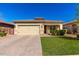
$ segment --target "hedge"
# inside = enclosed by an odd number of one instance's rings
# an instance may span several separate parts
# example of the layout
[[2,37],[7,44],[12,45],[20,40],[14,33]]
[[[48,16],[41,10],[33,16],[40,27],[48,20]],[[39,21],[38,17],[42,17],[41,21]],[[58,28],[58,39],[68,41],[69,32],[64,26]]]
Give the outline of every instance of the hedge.
[[66,31],[65,29],[61,30],[50,30],[50,33],[53,35],[63,35],[67,32]]

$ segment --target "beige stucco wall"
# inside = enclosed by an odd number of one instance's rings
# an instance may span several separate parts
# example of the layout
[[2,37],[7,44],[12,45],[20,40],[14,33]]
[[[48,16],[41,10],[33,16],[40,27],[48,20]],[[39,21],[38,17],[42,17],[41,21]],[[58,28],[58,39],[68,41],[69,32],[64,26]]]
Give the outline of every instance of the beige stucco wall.
[[42,23],[45,25],[59,25],[63,23],[61,23]]
[[61,30],[63,29],[63,24],[61,23],[44,23],[44,25],[59,25]]
[[59,24],[60,26],[60,30],[64,29],[63,28],[63,24]]

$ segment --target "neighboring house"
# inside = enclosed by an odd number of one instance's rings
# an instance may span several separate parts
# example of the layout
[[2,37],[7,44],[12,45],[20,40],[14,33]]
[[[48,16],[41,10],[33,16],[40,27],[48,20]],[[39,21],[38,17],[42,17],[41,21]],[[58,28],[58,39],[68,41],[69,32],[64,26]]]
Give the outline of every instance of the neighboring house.
[[71,21],[73,22],[70,22],[63,24],[63,26],[66,30],[67,28],[67,33],[70,34],[76,34],[78,32],[78,28],[76,23],[74,22],[76,21]]
[[43,18],[38,17],[40,18],[36,18],[33,20],[16,20],[12,21],[15,23],[15,34],[22,35],[39,35],[40,34],[41,35],[46,34],[50,34],[50,30],[56,30],[54,29],[60,30],[58,29],[63,29],[63,23],[62,25],[63,21],[56,20],[58,21],[52,20],[46,20]]
[[5,32],[5,33],[13,35],[14,33],[14,24],[2,21],[1,19],[0,22],[0,32]]

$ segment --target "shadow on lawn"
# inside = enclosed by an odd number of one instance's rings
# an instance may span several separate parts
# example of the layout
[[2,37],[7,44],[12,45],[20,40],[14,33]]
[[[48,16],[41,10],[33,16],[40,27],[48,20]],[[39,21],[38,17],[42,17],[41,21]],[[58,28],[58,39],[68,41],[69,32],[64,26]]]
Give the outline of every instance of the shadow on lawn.
[[57,36],[60,38],[70,40],[79,40],[79,38],[76,38],[74,37],[75,38],[71,37],[61,36]]

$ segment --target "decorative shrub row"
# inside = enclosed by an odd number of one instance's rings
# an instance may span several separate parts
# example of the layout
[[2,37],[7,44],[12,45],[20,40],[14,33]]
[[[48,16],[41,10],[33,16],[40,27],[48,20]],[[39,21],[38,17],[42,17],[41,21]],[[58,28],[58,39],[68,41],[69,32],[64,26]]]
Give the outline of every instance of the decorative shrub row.
[[50,30],[50,33],[53,35],[63,35],[67,32],[66,31],[65,29],[61,30]]
[[8,33],[2,32],[0,32],[0,37],[6,36],[7,34]]

